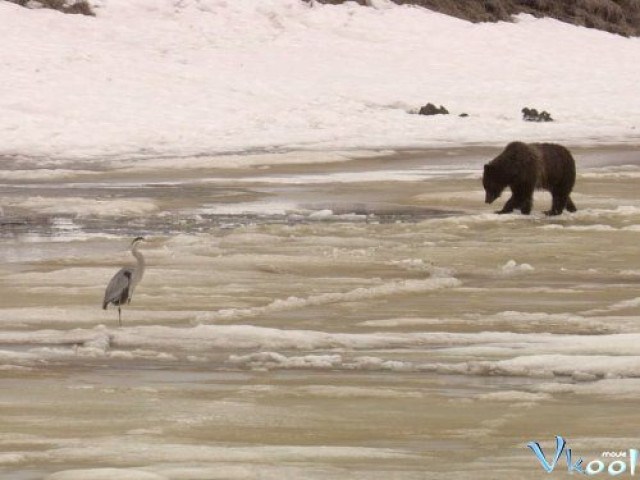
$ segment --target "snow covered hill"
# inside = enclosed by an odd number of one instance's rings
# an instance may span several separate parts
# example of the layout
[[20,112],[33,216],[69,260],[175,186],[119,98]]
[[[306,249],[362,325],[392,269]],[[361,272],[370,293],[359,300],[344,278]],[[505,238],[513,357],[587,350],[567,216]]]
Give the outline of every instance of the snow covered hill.
[[[515,23],[474,24],[419,8],[397,6],[378,0],[377,7],[313,5],[297,0],[102,0],[96,9],[97,16],[65,15],[49,10],[29,10],[0,0],[0,87],[0,153],[95,159],[112,156],[214,153],[240,151],[370,149],[504,143],[515,139],[559,141],[569,144],[640,142],[640,41],[550,20],[520,16]],[[556,123],[523,123],[520,110],[527,106],[550,111]],[[445,105],[453,115],[426,117],[407,113],[429,102]]]

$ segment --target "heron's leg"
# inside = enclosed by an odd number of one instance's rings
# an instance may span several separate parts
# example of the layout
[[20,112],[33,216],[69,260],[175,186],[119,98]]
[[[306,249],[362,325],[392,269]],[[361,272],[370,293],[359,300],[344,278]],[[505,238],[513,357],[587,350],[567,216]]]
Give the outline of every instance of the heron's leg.
[[118,306],[119,321],[119,325],[120,327],[122,326],[121,317],[121,308],[122,307]]

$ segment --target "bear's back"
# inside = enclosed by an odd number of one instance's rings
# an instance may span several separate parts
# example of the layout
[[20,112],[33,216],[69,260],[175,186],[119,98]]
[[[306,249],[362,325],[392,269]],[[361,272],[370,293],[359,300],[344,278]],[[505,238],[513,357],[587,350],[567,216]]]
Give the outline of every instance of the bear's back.
[[540,187],[547,188],[563,184],[572,186],[574,184],[576,175],[575,162],[569,150],[565,147],[561,145],[553,143],[535,143],[529,145],[537,150],[538,154],[536,156],[543,165],[540,170],[544,172],[544,177],[540,179],[542,184]]

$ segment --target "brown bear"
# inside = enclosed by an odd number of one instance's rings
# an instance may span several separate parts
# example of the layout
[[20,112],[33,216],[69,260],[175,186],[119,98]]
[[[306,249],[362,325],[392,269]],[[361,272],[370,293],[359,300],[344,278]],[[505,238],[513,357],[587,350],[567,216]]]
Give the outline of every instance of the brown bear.
[[573,212],[577,210],[570,196],[575,181],[576,173],[575,162],[569,150],[561,145],[548,143],[533,143],[513,142],[508,144],[504,151],[489,163],[484,166],[483,185],[486,193],[485,202],[489,204],[499,197],[507,186],[511,189],[512,195],[498,214],[511,213],[514,209],[518,209],[524,214],[529,214],[532,208],[533,200],[533,193],[536,188],[550,191],[553,199],[551,209],[545,213],[549,215],[560,215],[566,207],[568,212]]

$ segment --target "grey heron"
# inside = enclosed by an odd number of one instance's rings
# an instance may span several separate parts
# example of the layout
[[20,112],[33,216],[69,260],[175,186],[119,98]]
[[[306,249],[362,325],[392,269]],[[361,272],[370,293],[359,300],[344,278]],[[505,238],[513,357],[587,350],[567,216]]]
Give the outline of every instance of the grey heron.
[[143,237],[136,237],[131,244],[131,253],[136,259],[137,263],[135,267],[124,267],[117,272],[110,281],[106,289],[102,305],[102,309],[106,310],[108,305],[112,304],[118,307],[119,325],[122,326],[121,317],[121,306],[130,303],[134,289],[141,279],[144,273],[145,267],[145,260],[142,254],[138,250],[139,243],[145,240]]

